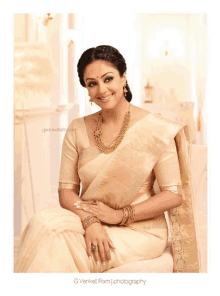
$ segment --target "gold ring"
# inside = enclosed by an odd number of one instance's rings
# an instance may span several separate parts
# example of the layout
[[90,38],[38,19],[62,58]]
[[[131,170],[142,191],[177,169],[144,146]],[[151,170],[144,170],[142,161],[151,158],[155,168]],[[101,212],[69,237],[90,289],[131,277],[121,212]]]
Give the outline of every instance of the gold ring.
[[95,251],[97,247],[97,245],[92,244],[91,247],[92,251]]
[[92,200],[92,205],[97,205],[98,203],[98,201],[96,200]]

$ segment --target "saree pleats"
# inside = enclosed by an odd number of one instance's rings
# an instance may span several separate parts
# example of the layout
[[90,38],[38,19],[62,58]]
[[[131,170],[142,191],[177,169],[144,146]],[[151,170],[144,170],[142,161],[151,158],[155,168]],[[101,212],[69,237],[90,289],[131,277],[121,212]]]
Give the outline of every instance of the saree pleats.
[[22,241],[14,271],[17,273],[35,273],[39,272],[48,273],[54,272],[77,273],[99,273],[111,268],[119,266],[134,261],[156,258],[162,254],[166,246],[167,240],[167,231],[166,227],[158,231],[156,228],[150,232],[140,232],[127,227],[109,226],[105,225],[103,226],[113,243],[116,249],[111,249],[111,261],[106,263],[105,265],[96,263],[93,257],[89,258],[86,251],[86,246],[84,236],[84,230],[81,222],[78,216],[68,210],[55,208],[42,211],[31,219],[22,236]]

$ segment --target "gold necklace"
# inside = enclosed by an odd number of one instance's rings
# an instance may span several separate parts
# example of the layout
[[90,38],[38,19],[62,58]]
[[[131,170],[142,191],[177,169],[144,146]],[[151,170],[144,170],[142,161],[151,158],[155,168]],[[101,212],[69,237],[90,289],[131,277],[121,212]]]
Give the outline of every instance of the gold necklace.
[[100,151],[106,154],[108,154],[112,152],[118,147],[122,140],[124,136],[128,126],[130,119],[131,114],[130,109],[130,103],[129,106],[128,110],[125,115],[124,118],[123,122],[122,127],[118,135],[111,145],[107,147],[107,146],[104,145],[101,139],[102,131],[101,126],[103,122],[102,112],[99,113],[99,116],[96,128],[94,132],[95,141]]

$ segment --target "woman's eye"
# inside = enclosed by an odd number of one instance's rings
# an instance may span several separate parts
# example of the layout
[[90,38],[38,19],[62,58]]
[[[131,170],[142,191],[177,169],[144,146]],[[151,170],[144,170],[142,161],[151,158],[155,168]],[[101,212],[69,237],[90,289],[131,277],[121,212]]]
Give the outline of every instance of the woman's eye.
[[[107,77],[106,76],[105,82],[110,82],[113,78],[114,77],[109,77],[111,76]],[[88,85],[88,87],[92,87],[97,83],[95,82],[90,82]]]
[[107,81],[107,82],[112,80],[113,78],[114,77],[110,77],[110,76],[106,78],[105,81]]
[[95,83],[95,82],[91,82],[87,85],[90,87],[91,87],[96,84]]

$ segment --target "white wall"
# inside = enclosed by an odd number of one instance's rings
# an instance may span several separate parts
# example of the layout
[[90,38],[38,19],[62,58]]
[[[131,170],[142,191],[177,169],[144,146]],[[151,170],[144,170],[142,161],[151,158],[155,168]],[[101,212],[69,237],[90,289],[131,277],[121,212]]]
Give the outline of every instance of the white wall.
[[[144,106],[144,102],[146,95],[144,88],[148,81],[153,88],[153,94],[154,96],[153,103],[163,103],[173,105],[179,102],[194,102],[195,106],[194,114],[195,124],[197,128],[199,110],[203,116],[203,110],[206,99],[205,94],[207,70],[207,32],[206,15],[200,14],[140,14],[141,24],[141,106]],[[163,46],[162,41],[166,40],[170,41],[171,48],[175,49],[172,56],[164,57],[160,55],[160,50]],[[201,117],[201,131],[197,133],[197,139],[196,143],[202,145],[206,143],[204,130],[205,124]]]

